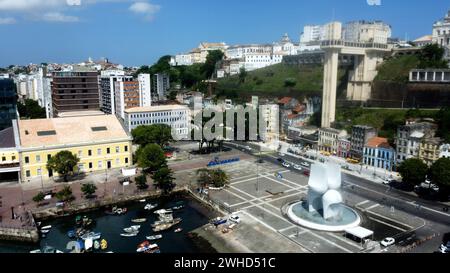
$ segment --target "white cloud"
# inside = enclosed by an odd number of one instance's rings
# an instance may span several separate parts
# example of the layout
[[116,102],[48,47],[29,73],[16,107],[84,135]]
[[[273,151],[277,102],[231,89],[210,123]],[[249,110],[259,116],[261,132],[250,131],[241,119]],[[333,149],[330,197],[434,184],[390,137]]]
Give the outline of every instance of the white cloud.
[[39,9],[38,10],[53,8],[61,7],[65,5],[67,5],[66,0],[0,0],[0,10],[7,11],[27,11]]
[[146,2],[134,2],[129,8],[129,10],[135,13],[144,15],[144,18],[148,20],[152,20],[154,15],[155,14],[159,11],[161,7],[158,5],[153,4]]
[[75,16],[71,16],[58,12],[47,12],[49,13],[45,13],[42,17],[42,20],[50,22],[78,22],[79,20],[79,18]]
[[14,18],[10,17],[3,17],[5,18],[0,17],[0,25],[9,24],[15,24],[16,22],[16,20]]

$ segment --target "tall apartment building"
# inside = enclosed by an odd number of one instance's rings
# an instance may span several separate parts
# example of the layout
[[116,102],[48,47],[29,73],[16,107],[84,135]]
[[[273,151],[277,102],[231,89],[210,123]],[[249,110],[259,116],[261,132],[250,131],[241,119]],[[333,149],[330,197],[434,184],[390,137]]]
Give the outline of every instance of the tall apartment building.
[[368,141],[368,140],[373,138],[377,136],[377,130],[374,128],[367,126],[357,125],[352,127],[351,146],[350,152],[352,157],[356,159],[361,160],[363,156],[364,148]]
[[115,82],[115,113],[120,118],[124,119],[124,111],[127,109],[138,107],[140,106],[139,81],[128,81],[130,80],[125,81],[120,79]]
[[150,74],[139,74],[137,80],[139,84],[139,92],[140,102],[139,107],[144,107],[151,106],[151,81]]
[[163,100],[167,93],[170,88],[170,80],[169,75],[165,74],[155,74],[153,75],[152,92],[152,97],[156,100]]
[[126,76],[123,70],[107,70],[101,72],[100,81],[100,108],[104,113],[109,114],[116,114],[115,97],[115,84],[118,80],[131,81],[133,76]]
[[17,118],[17,100],[16,87],[12,79],[0,79],[0,130],[7,128],[12,126],[12,120]]
[[57,72],[53,72],[52,93],[52,100],[54,116],[56,117],[65,112],[74,112],[94,110],[100,110],[99,87],[98,73],[95,71],[90,71],[77,68],[72,71]]

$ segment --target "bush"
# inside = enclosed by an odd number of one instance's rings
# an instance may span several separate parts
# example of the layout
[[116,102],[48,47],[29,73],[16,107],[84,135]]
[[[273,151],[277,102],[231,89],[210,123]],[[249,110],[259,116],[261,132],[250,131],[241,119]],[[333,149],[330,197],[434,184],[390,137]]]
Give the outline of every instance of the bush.
[[32,198],[33,201],[37,203],[39,203],[43,201],[45,197],[44,193],[42,192],[40,192]]
[[295,79],[291,78],[287,78],[286,80],[285,78],[284,85],[286,87],[294,87],[297,83]]
[[56,195],[55,195],[58,200],[61,201],[65,202],[74,200],[75,198],[72,193],[72,190],[70,186],[65,186],[62,190],[56,193]]
[[95,192],[97,189],[97,188],[94,184],[90,183],[86,184],[83,184],[81,188],[81,190],[86,198],[88,198],[92,196]]

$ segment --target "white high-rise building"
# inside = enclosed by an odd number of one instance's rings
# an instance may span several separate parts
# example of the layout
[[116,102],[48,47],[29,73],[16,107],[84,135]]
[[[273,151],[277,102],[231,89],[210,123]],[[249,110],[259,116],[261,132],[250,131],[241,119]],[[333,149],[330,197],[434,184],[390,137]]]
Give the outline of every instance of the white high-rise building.
[[151,83],[150,74],[139,74],[138,77],[139,87],[140,107],[144,107],[151,106]]
[[131,81],[133,76],[126,76],[124,70],[107,70],[101,71],[100,82],[100,108],[104,113],[109,114],[113,114],[116,112],[115,99],[115,84],[118,80]]

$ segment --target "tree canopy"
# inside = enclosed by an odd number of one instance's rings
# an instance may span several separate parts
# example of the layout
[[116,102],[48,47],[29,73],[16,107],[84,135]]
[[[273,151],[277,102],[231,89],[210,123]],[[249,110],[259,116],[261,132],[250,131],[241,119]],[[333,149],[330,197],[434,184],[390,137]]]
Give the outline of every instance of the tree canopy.
[[81,189],[81,190],[86,198],[93,196],[97,189],[96,185],[92,183],[88,183],[86,184],[82,184]]
[[411,183],[409,184],[417,185],[423,182],[424,182],[426,176],[428,172],[428,166],[421,160],[417,158],[412,158],[406,160],[402,162],[398,168],[398,171],[402,177],[404,182]]
[[437,113],[435,117],[437,121],[439,126],[438,135],[442,138],[448,143],[450,142],[450,107],[444,107]]
[[162,147],[166,146],[170,141],[173,141],[171,127],[165,124],[154,124],[152,125],[143,125],[139,126],[132,130],[131,135],[132,133],[134,143],[139,145],[144,146],[151,143],[155,143]]
[[419,63],[418,67],[422,69],[431,68],[448,68],[448,63],[443,58],[445,54],[445,52],[444,48],[435,43],[424,46],[422,49],[419,56]]
[[56,193],[55,197],[59,200],[65,202],[74,200],[75,198],[72,192],[72,190],[70,186],[64,186],[64,188]]
[[50,170],[54,171],[63,176],[65,182],[68,182],[68,176],[69,174],[73,174],[74,169],[77,165],[80,160],[77,156],[73,154],[69,151],[64,150],[59,152],[55,155],[50,158],[47,163],[47,169]]
[[208,53],[205,64],[203,65],[203,69],[202,69],[206,79],[210,79],[213,75],[215,71],[216,67],[216,64],[223,59],[224,55],[224,53],[220,50],[213,50]]
[[203,187],[207,185],[212,185],[215,187],[219,188],[224,186],[229,183],[229,177],[226,173],[226,172],[219,168],[220,169],[210,169],[202,168],[204,169],[199,169],[197,172],[198,178],[197,180],[199,184]]
[[431,166],[430,171],[431,177],[434,183],[438,184],[440,187],[444,187],[449,188],[450,186],[450,158],[441,158],[438,160]]
[[46,111],[44,107],[39,106],[38,102],[34,100],[30,99],[25,99],[24,103],[18,102],[17,105],[18,110],[19,114],[22,119],[33,119],[46,118]]
[[172,170],[167,167],[164,167],[159,169],[153,174],[152,178],[154,182],[155,187],[156,187],[162,190],[164,194],[168,194],[172,191],[175,186]]
[[164,153],[161,147],[156,144],[147,144],[144,148],[140,147],[136,153],[138,166],[146,172],[151,173],[155,172],[159,169],[167,166],[167,161]]

